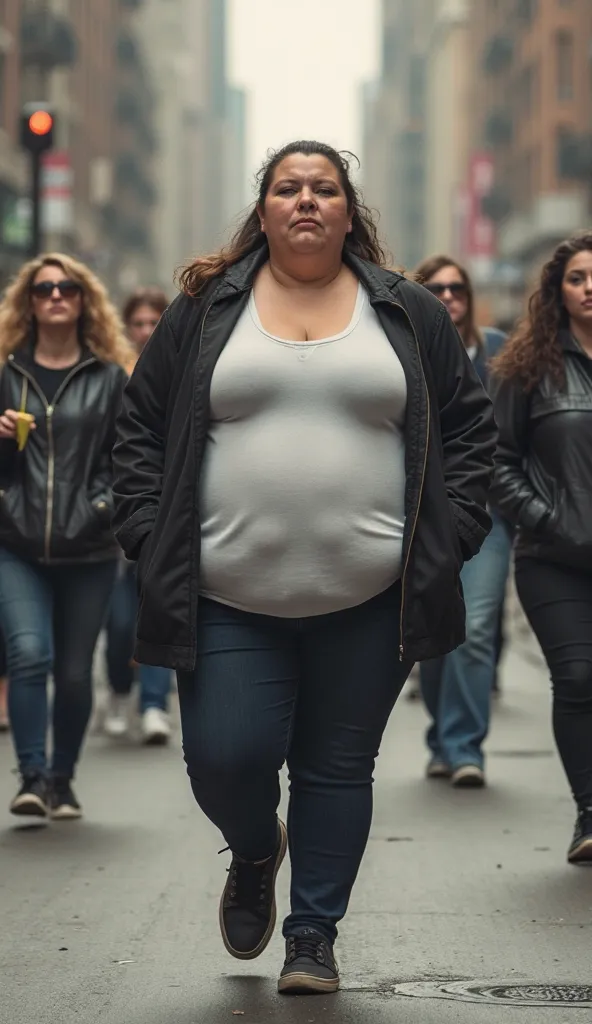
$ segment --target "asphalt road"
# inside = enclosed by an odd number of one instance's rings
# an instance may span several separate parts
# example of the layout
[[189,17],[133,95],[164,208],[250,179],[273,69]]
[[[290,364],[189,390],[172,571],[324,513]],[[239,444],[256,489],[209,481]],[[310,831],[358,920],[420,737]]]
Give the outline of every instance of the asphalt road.
[[[217,857],[221,839],[193,805],[178,748],[145,750],[132,743],[115,744],[95,735],[90,739],[77,784],[87,815],[83,822],[30,828],[16,825],[5,809],[14,789],[10,741],[0,738],[0,1020],[16,1024],[223,1024],[236,1020],[290,1024],[515,1024],[591,1024],[592,1007],[524,1007],[404,996],[392,992],[402,982],[592,983],[592,870],[569,867],[564,858],[573,823],[573,811],[550,734],[548,685],[542,671],[510,654],[505,671],[505,695],[496,712],[489,747],[489,789],[484,792],[455,792],[445,783],[424,781],[421,734],[426,720],[422,708],[402,699],[391,721],[377,772],[375,820],[367,855],[338,944],[344,990],[335,997],[279,998],[274,987],[284,951],[279,933],[259,961],[244,965],[227,957],[217,931],[216,913],[228,855]],[[280,875],[280,908],[287,905],[288,869]]]

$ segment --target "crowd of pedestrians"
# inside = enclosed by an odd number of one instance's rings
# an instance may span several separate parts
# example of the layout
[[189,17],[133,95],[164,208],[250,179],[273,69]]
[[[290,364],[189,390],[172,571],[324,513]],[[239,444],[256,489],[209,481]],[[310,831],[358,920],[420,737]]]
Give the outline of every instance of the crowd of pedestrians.
[[[256,958],[269,943],[276,922],[275,881],[289,844],[292,876],[290,913],[283,925],[287,956],[279,977],[280,992],[335,992],[340,982],[333,947],[366,846],[372,814],[372,775],[384,728],[414,664],[420,663],[421,693],[429,716],[427,777],[461,788],[487,785],[484,745],[503,638],[503,606],[513,552],[518,595],[550,668],[555,739],[577,807],[570,862],[592,861],[592,461],[592,234],[582,234],[560,245],[544,268],[525,317],[509,335],[478,323],[469,273],[451,255],[432,256],[407,275],[392,271],[342,155],[320,143],[296,142],[270,157],[260,173],[258,200],[225,250],[193,261],[180,276],[180,293],[172,302],[154,287],[134,292],[119,315],[92,270],[62,253],[27,262],[0,302],[0,728],[11,733],[21,781],[11,812],[70,820],[83,814],[72,784],[92,709],[93,657],[103,631],[107,690],[99,725],[111,741],[127,736],[136,710],[144,744],[163,745],[170,739],[169,694],[177,682],[185,762],[196,802],[225,838],[232,859],[218,910],[223,943],[238,960]],[[288,826],[278,818],[279,772],[285,760],[291,777]]]

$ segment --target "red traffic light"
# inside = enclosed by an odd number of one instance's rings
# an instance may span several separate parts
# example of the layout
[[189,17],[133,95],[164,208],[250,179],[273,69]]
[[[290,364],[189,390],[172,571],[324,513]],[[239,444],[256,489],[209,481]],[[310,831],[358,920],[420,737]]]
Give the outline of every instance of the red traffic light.
[[53,124],[53,118],[49,112],[45,110],[37,110],[29,116],[28,125],[31,132],[37,136],[45,136],[52,130]]

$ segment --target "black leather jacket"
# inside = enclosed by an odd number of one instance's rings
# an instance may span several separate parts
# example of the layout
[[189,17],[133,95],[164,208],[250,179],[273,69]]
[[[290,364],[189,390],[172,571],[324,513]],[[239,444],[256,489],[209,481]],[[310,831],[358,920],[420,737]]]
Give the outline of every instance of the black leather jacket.
[[30,432],[26,447],[18,453],[15,441],[0,440],[0,545],[30,559],[45,563],[101,560],[118,557],[118,547],[110,528],[112,506],[111,485],[112,481],[111,452],[114,440],[116,419],[127,374],[117,365],[100,361],[88,349],[57,391],[52,406],[48,404],[32,373],[32,351],[23,348],[10,355],[0,375],[0,409],[19,409],[25,388],[26,411],[34,415],[37,429]]
[[490,499],[505,517],[518,526],[516,553],[586,569],[592,569],[592,363],[568,331],[560,335],[565,360],[566,386],[562,392],[546,377],[530,394],[526,394],[518,381],[502,381],[495,389],[494,405],[499,434],[494,483]]
[[[188,670],[195,666],[200,553],[199,480],[210,417],[209,390],[216,363],[247,302],[258,269],[268,257],[266,248],[247,256],[207,286],[197,299],[179,295],[167,310],[140,357],[125,392],[114,456],[115,528],[127,558],[138,561],[140,596],[136,657],[141,662]],[[491,405],[444,306],[422,287],[346,253],[343,257],[366,289],[381,324],[402,365],[407,380],[407,409],[405,429],[406,472],[401,621],[392,625],[401,635],[401,656],[415,661],[446,653],[464,641],[465,612],[459,578],[461,565],[478,551],[490,527],[485,500],[492,472],[495,432]]]

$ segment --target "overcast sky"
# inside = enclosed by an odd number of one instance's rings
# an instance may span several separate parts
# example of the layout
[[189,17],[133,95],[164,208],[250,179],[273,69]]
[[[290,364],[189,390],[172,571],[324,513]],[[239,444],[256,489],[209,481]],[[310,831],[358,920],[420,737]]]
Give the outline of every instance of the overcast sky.
[[378,19],[380,0],[228,0],[229,28],[229,68],[231,79],[249,90],[249,141],[248,164],[250,176],[263,159],[267,149],[297,138],[315,138],[355,152],[360,150],[360,111],[359,88],[361,82],[376,75],[378,60]]

